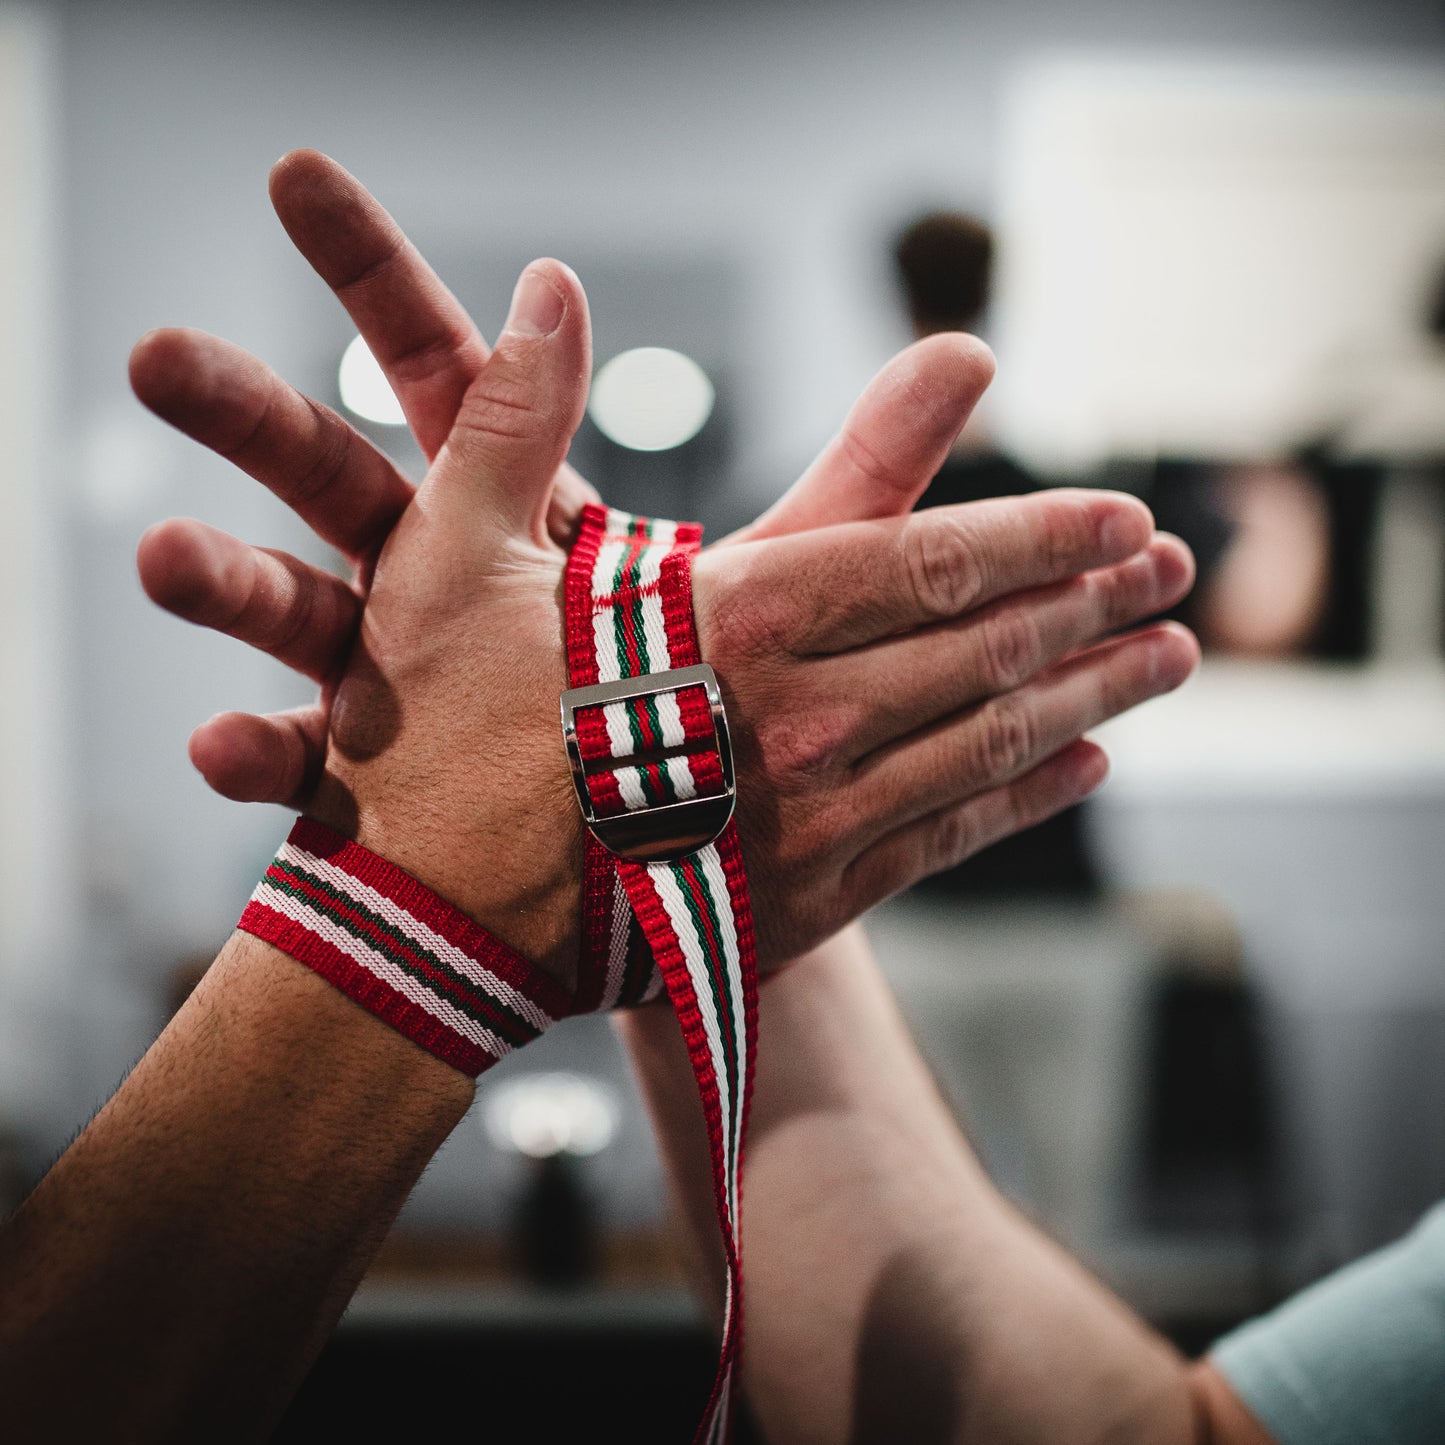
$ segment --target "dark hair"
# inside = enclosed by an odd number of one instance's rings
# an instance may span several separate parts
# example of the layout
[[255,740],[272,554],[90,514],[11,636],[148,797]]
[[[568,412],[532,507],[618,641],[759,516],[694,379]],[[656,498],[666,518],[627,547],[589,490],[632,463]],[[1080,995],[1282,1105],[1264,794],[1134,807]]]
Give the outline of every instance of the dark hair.
[[914,329],[921,335],[948,330],[966,330],[975,327],[988,301],[994,237],[984,222],[964,213],[940,211],[923,215],[906,226],[894,244],[894,257]]

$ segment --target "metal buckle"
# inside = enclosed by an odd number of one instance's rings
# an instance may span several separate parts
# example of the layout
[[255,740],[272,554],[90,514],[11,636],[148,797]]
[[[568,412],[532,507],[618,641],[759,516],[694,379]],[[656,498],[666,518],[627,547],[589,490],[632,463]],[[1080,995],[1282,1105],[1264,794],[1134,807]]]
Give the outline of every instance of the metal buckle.
[[[716,675],[710,666],[703,664],[564,691],[560,700],[563,737],[584,821],[598,842],[614,854],[641,862],[675,861],[708,845],[722,833],[734,812],[736,790],[729,730]],[[587,785],[588,769],[582,758],[576,730],[576,714],[579,709],[680,691],[691,686],[701,686],[708,700],[725,789],[722,794],[643,808],[608,817],[597,816]],[[594,762],[592,772],[629,766],[625,758],[608,758]]]

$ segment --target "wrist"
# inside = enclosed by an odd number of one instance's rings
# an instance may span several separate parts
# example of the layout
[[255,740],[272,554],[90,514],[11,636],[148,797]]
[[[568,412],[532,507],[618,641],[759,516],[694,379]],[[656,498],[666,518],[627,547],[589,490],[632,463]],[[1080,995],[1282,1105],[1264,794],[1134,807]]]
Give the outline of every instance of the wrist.
[[576,989],[580,938],[583,842],[580,821],[565,778],[558,780],[559,805],[538,807],[522,790],[499,807],[457,809],[455,796],[442,802],[406,779],[371,778],[363,771],[330,765],[305,813],[396,866],[526,959],[571,994]]
[[[226,1041],[223,1052],[238,1061],[247,1060],[246,1076],[258,1080],[266,1074],[265,1061],[273,1059],[290,1084],[286,1097],[299,1113],[315,1120],[322,1098],[330,1101],[322,1112],[366,1102],[368,1117],[384,1111],[400,1134],[442,1139],[472,1104],[476,1081],[387,1027],[305,965],[262,938],[238,930],[227,943],[177,1019],[191,1032],[207,1023]],[[273,1113],[274,1088],[263,1084]]]
[[553,979],[397,864],[314,818],[302,818],[295,824],[244,910],[238,927],[278,947],[402,1035],[457,1070],[474,1077],[572,1011],[573,997]]

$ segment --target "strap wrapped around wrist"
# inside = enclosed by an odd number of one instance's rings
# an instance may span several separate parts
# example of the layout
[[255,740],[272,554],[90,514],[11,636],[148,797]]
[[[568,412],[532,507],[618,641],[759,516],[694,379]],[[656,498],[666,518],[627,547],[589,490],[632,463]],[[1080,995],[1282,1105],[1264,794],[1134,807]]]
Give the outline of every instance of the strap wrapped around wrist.
[[[702,669],[691,602],[691,562],[701,542],[701,528],[588,506],[571,554],[564,585],[569,683],[582,693],[638,678],[639,698],[585,706],[575,690],[564,699],[564,733],[570,700],[585,816],[608,820],[631,813],[645,834],[649,812],[671,819],[679,805],[728,794],[730,764],[719,751],[722,735],[698,689],[677,678],[678,669]],[[695,1440],[707,1445],[729,1438],[731,1391],[741,1359],[743,1328],[741,1221],[742,1158],[754,1075],[757,1029],[757,982],[753,925],[741,851],[729,800],[709,841],[680,857],[673,851],[618,856],[598,842],[605,830],[595,821],[586,839],[586,943],[596,957],[640,929],[660,969],[688,1047],[709,1137],[715,1201],[727,1267],[722,1349],[717,1375]]]
[[387,1024],[458,1070],[476,1076],[571,1012],[571,1000],[556,982],[409,875],[372,852],[315,821],[300,818],[257,888],[237,925],[306,964]]
[[639,679],[645,702],[608,702],[575,710],[576,741],[594,829],[630,813],[645,833],[650,810],[727,805],[701,845],[626,857],[609,852],[590,831],[585,840],[583,942],[576,998],[402,870],[313,820],[298,820],[237,925],[306,963],[358,1003],[448,1064],[475,1076],[564,1016],[645,1001],[666,987],[689,1051],[708,1131],[716,1205],[727,1268],[722,1354],[696,1440],[712,1445],[729,1437],[731,1392],[742,1350],[741,1177],[756,1053],[757,985],[753,926],[741,851],[731,813],[731,778],[722,723],[698,689],[661,676],[690,668],[703,674],[692,612],[690,569],[702,535],[698,526],[645,519],[595,506],[586,508],[563,588],[571,688],[593,689],[625,679]]

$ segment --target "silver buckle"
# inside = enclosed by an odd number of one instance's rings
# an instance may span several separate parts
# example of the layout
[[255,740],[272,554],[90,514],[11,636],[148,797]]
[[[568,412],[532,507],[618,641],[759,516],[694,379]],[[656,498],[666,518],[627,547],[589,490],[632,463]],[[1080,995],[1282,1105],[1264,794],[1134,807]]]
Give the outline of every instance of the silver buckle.
[[[736,790],[729,730],[716,675],[710,666],[703,664],[564,691],[560,698],[562,729],[573,780],[586,825],[598,842],[614,854],[641,862],[675,861],[708,845],[722,833],[734,812]],[[603,818],[596,814],[587,785],[588,769],[582,758],[576,730],[577,710],[679,691],[691,686],[701,686],[708,700],[725,789],[723,794],[642,808]],[[629,765],[626,758],[609,757],[593,763],[591,772],[610,771]]]

